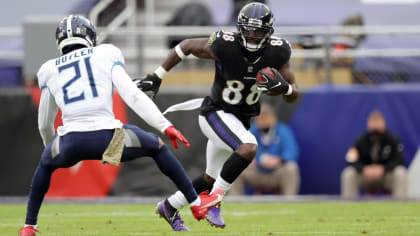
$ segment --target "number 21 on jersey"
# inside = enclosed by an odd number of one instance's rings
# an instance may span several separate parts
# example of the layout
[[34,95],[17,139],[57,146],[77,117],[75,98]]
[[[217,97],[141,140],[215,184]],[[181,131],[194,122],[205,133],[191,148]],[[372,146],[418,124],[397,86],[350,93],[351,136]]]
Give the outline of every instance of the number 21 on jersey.
[[[85,99],[85,91],[81,92],[79,95],[71,97],[69,96],[69,92],[72,88],[71,84],[73,84],[77,81],[82,78],[80,68],[80,62],[79,60],[59,67],[58,70],[60,74],[65,70],[72,69],[73,69],[75,73],[74,77],[64,84],[62,88],[63,95],[64,97],[64,104],[68,105],[67,104],[79,101]],[[98,97],[98,93],[96,87],[94,79],[90,62],[90,57],[86,57],[85,59],[84,57],[84,62],[88,77],[89,83],[93,97]]]

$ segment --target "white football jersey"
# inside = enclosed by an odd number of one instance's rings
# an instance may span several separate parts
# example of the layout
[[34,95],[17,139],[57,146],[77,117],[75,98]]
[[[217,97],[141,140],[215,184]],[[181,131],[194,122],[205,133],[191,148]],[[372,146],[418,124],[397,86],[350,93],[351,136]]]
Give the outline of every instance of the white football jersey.
[[124,66],[124,59],[120,50],[116,47],[110,44],[103,44],[96,47],[79,49],[55,59],[50,60],[43,64],[38,72],[38,83],[41,89],[48,89],[62,113],[63,126],[58,128],[58,135],[63,135],[69,132],[78,131],[91,131],[95,130],[121,128],[123,124],[115,118],[113,111],[113,95],[112,70],[115,66]]

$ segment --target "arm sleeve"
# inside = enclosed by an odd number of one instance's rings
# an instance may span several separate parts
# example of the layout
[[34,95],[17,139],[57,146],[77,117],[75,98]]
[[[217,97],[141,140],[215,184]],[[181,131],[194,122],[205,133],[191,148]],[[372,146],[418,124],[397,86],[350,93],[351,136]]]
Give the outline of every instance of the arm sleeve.
[[258,129],[256,125],[254,124],[256,123],[252,123],[250,128],[249,131],[255,136],[259,135],[258,134],[257,128]]
[[285,162],[293,161],[295,162],[298,160],[299,150],[297,143],[292,131],[289,127],[285,126],[281,127],[278,127],[278,131],[281,136],[282,141],[281,142],[281,152],[279,153]]
[[291,44],[285,39],[283,39],[282,38],[283,44],[282,48],[284,49],[282,54],[284,58],[285,63],[286,62],[290,60],[292,52],[292,48]]
[[398,138],[394,137],[392,137],[392,147],[391,145],[392,150],[389,158],[384,164],[384,168],[385,172],[389,172],[393,170],[396,166],[400,165],[404,165],[404,156],[403,152],[404,148],[402,143],[400,142]]
[[362,138],[360,137],[355,143],[353,147],[356,152],[356,158],[352,160],[350,160],[346,157],[347,162],[349,166],[353,166],[357,171],[359,173],[361,173],[363,169],[364,165],[362,161],[361,162],[362,156],[361,157],[362,153]]
[[112,81],[122,98],[129,107],[133,110],[149,125],[155,128],[163,133],[168,127],[172,126],[171,122],[166,119],[152,100],[145,94],[140,90],[139,90],[126,72],[122,66],[114,66],[111,72],[112,74]]
[[44,88],[42,91],[41,95],[39,108],[38,113],[38,124],[39,130],[44,146],[46,146],[52,139],[55,133],[54,126],[54,122],[58,111],[58,107],[55,102],[54,98],[49,94],[48,88]]
[[233,57],[237,60],[237,55],[230,55],[231,49],[236,40],[234,35],[230,33],[227,33],[230,35],[225,35],[225,31],[219,30],[221,31],[214,32],[210,37],[208,43],[209,46],[214,55],[219,59],[224,58],[224,59]]

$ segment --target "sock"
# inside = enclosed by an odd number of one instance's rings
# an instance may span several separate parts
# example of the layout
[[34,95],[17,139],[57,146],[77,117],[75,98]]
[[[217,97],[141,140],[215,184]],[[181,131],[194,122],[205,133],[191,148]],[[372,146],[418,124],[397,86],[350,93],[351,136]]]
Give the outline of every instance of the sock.
[[242,173],[244,169],[246,169],[251,162],[251,161],[239,155],[238,153],[234,152],[228,159],[224,164],[220,173],[220,176],[227,182],[231,184],[232,184],[235,179]]
[[213,193],[215,190],[220,188],[224,190],[224,194],[226,194],[229,189],[230,189],[232,184],[231,184],[227,182],[219,175],[216,180],[213,186],[211,193]]
[[223,166],[221,171],[213,186],[212,192],[218,188],[222,188],[223,189],[225,193],[230,189],[231,185],[233,182],[251,162],[251,161],[239,155],[238,153],[234,152],[226,161]]
[[211,186],[205,181],[204,176],[205,175],[200,175],[202,176],[198,177],[192,181],[192,183],[197,193],[201,193],[207,190],[211,190]]
[[49,188],[52,174],[55,169],[49,168],[40,164],[39,164],[36,170],[32,181],[27,208],[27,213],[26,218],[25,225],[37,225],[37,217],[42,203],[45,195]]
[[172,195],[167,199],[169,203],[172,207],[176,209],[180,209],[189,204],[188,203],[188,202],[184,195],[179,191],[176,192],[176,193]]
[[167,198],[164,202],[165,206],[168,208],[170,212],[175,212],[178,210],[170,204]]
[[194,200],[191,204],[190,202],[190,206],[199,206],[201,204],[201,200],[198,196],[196,200]]
[[[164,144],[159,150],[154,157],[154,159],[162,173],[166,175],[174,182],[177,187],[183,194],[188,202],[191,203],[198,198],[198,196],[192,185],[191,181],[188,177],[184,169],[180,163],[176,158]],[[174,207],[178,209],[175,205],[171,205]]]
[[24,224],[24,227],[31,226],[35,229],[37,229],[37,225],[34,225]]

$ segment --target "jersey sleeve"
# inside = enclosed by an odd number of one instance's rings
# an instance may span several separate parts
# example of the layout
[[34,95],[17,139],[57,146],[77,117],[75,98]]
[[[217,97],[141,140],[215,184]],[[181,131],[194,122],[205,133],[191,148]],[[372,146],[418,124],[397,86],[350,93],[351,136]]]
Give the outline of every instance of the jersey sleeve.
[[349,166],[353,166],[357,171],[359,173],[361,173],[363,170],[364,165],[361,159],[362,159],[361,154],[362,156],[362,149],[363,137],[365,136],[361,135],[363,136],[358,137],[355,142],[353,146],[348,151],[346,155],[346,161]]
[[50,77],[51,77],[52,71],[55,67],[54,68],[51,64],[51,61],[47,61],[41,66],[37,73],[38,86],[39,86],[41,90],[45,88],[47,88],[47,83]]
[[280,146],[281,146],[280,150],[279,151],[280,156],[282,156],[284,161],[287,162],[295,162],[298,160],[299,152],[299,148],[296,141],[295,137],[291,128],[285,125],[279,124],[278,124],[276,128],[278,130],[276,130],[282,141]]
[[55,133],[54,124],[55,119],[58,111],[58,107],[56,104],[54,99],[50,94],[48,90],[44,89],[43,91],[42,89],[41,95],[38,113],[38,126],[39,130],[44,146],[47,146],[48,144],[52,139]]
[[122,67],[115,67],[112,73],[112,79],[113,83],[117,89],[122,98],[128,106],[148,124],[163,133],[169,127],[173,124],[165,118],[158,108],[148,96],[136,86],[132,80]]
[[270,58],[272,58],[279,63],[279,67],[280,67],[289,61],[291,57],[292,49],[291,44],[285,39],[280,37],[272,36],[271,37],[269,41],[267,46],[271,48],[272,55],[271,53]]
[[125,67],[125,62],[124,57],[120,49],[115,46],[111,44],[102,44],[101,46],[102,54],[105,56],[103,57],[109,58],[111,66],[111,70],[116,66],[120,66]]
[[227,51],[229,51],[229,46],[232,46],[233,43],[235,43],[236,38],[234,33],[230,32],[226,32],[221,30],[213,33],[212,34],[209,39],[208,43],[212,51],[217,58],[221,59],[227,55],[228,55]]
[[385,172],[392,172],[396,166],[397,167],[399,165],[404,166],[405,161],[404,156],[404,147],[399,138],[392,134],[389,134],[389,138],[391,146],[391,151],[390,158],[389,158],[385,161],[384,166]]
[[284,52],[283,51],[284,59],[285,61],[289,61],[290,57],[291,59],[292,47],[291,45],[286,39],[282,39],[283,43],[283,47],[282,48]]

